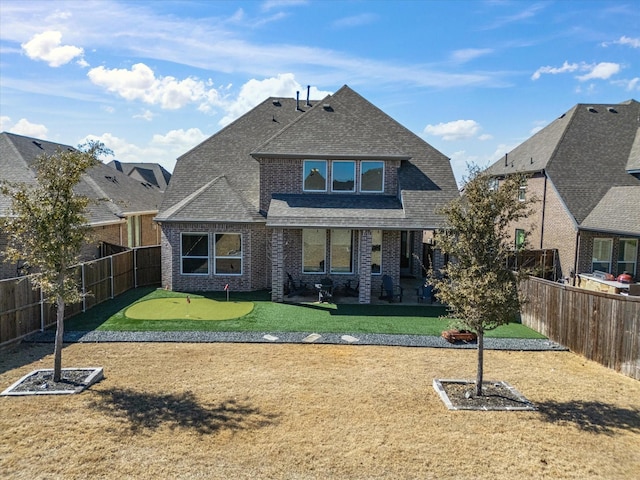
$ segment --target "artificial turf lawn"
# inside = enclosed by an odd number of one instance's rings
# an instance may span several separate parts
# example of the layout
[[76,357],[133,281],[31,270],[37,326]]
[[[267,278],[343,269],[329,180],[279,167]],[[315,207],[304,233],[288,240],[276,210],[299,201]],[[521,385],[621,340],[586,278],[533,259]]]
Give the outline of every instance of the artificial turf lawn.
[[[443,330],[450,328],[451,321],[443,318],[446,313],[445,307],[425,305],[376,305],[292,304],[271,302],[268,292],[232,293],[229,306],[234,302],[253,302],[254,309],[242,317],[230,320],[157,319],[151,320],[135,320],[126,315],[127,309],[138,302],[162,298],[171,298],[186,302],[186,294],[150,288],[140,288],[129,291],[110,301],[99,305],[66,321],[66,330],[86,331],[90,330],[107,331],[248,331],[273,332],[362,333],[433,335],[439,336]],[[502,338],[547,338],[532,330],[515,322],[485,333],[485,337]],[[205,294],[189,294],[192,302],[200,298],[218,300],[222,309],[227,302],[223,292],[213,292]]]

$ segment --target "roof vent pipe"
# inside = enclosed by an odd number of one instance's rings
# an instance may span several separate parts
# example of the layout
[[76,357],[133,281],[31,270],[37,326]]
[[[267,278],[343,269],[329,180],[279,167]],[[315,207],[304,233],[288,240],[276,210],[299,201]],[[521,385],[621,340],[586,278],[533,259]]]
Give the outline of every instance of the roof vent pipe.
[[311,106],[310,101],[310,85],[307,85],[307,93],[306,102],[306,106],[309,107]]
[[301,92],[297,91],[296,92],[296,111],[298,111],[300,110],[299,103],[299,93]]
[[508,165],[508,153],[505,153],[505,167],[509,166]]

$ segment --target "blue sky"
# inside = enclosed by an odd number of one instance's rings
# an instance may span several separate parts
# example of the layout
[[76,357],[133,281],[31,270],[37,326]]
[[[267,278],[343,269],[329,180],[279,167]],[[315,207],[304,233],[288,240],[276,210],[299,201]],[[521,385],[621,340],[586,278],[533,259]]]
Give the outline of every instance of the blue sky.
[[259,1],[124,1],[90,0],[56,1],[0,1],[0,130],[77,146],[88,138],[103,140],[119,160],[157,162],[172,172],[176,158],[269,96],[305,97],[308,84],[315,99],[347,85],[449,157],[458,180],[462,179],[468,162],[487,166],[577,103],[617,103],[640,96],[640,10],[635,0],[593,1],[354,1],[271,0]]

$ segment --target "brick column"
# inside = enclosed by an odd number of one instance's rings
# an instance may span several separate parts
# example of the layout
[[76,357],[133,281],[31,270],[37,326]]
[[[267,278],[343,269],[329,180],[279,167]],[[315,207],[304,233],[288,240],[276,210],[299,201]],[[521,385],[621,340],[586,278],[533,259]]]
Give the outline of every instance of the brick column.
[[371,258],[372,236],[371,230],[362,230],[360,233],[359,270],[359,303],[363,304],[367,304],[371,303]]
[[282,228],[275,228],[272,233],[271,271],[271,279],[272,301],[277,302],[284,302],[284,253],[284,234]]

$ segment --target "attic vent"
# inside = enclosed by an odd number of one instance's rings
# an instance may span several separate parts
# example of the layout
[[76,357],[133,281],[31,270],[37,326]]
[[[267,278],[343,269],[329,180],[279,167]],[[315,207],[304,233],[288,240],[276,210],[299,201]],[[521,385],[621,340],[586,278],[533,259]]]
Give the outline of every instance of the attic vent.
[[42,144],[39,142],[35,140],[33,140],[32,143],[36,145],[38,148],[43,149]]
[[564,112],[561,116],[560,114],[560,118],[559,116],[560,119],[565,117],[566,114]]
[[592,106],[588,107],[587,110],[591,113],[598,113],[598,111]]
[[274,99],[276,100],[272,100],[274,101],[272,102],[274,106],[279,107],[281,106],[281,103],[279,99]]
[[104,177],[108,180],[109,180],[114,183],[118,183],[117,178],[114,176],[107,175]]
[[323,108],[325,111],[332,112],[333,110],[333,109],[330,104],[323,104]]
[[616,109],[613,107],[608,107],[607,110],[611,113],[618,113]]

